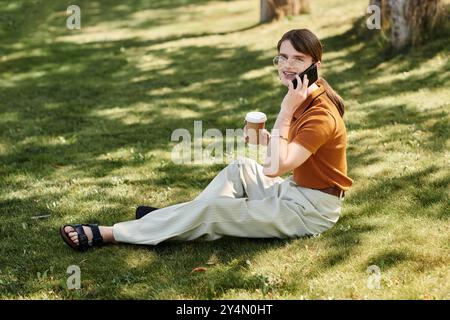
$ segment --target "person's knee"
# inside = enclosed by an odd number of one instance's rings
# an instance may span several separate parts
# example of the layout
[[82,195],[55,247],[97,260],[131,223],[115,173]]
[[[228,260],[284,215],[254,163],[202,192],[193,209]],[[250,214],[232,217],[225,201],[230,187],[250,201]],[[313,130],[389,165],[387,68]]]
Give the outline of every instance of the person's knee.
[[235,165],[237,166],[249,168],[254,166],[258,163],[255,160],[247,157],[242,157],[235,160],[230,164]]
[[243,157],[240,158],[235,160],[230,163],[227,167],[227,176],[231,179],[236,179],[236,181],[240,179],[245,179],[244,177],[251,175],[255,175],[257,171],[257,162],[254,160],[249,158]]
[[234,160],[227,165],[227,169],[230,170],[237,171],[235,170],[240,171],[240,169],[243,165],[243,163],[242,159],[239,158]]

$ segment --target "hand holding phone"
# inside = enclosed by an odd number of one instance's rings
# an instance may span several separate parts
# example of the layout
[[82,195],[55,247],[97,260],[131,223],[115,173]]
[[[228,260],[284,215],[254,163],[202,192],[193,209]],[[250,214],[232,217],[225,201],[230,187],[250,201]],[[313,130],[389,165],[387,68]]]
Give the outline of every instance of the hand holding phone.
[[[306,74],[309,81],[308,83],[308,87],[310,86],[318,80],[317,66],[316,63],[313,63],[313,64],[306,69],[306,70],[299,74],[299,78],[302,80],[305,74]],[[293,88],[296,89],[297,85],[297,80],[295,77],[292,81],[293,85]]]

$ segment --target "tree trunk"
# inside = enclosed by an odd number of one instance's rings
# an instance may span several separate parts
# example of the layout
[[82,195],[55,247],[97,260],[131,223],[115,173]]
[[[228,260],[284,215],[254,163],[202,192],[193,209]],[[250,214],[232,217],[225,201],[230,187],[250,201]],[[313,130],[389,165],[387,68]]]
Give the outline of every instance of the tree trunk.
[[268,22],[274,19],[275,15],[275,11],[270,0],[260,0],[260,23],[263,23]]
[[408,22],[408,18],[407,14],[409,10],[408,9],[408,0],[389,0],[390,11],[391,33],[391,44],[395,49],[399,49],[405,46],[410,43],[411,37],[411,32],[410,25]]
[[300,0],[300,9],[299,13],[309,13],[311,10],[310,0]]
[[309,0],[260,0],[260,22],[263,23],[271,21],[280,19],[286,16],[298,15],[302,13],[310,12],[310,7]]
[[378,5],[381,9],[381,27],[383,31],[385,30],[390,32],[390,43],[394,49],[399,49],[409,44],[416,45],[430,34],[436,26],[446,19],[446,9],[441,0],[368,0],[370,5]]
[[438,0],[429,0],[425,1],[421,0],[410,0],[408,3],[408,19],[411,29],[411,44],[416,45],[429,36],[435,31],[436,27],[448,19],[447,10],[444,4],[444,1]]

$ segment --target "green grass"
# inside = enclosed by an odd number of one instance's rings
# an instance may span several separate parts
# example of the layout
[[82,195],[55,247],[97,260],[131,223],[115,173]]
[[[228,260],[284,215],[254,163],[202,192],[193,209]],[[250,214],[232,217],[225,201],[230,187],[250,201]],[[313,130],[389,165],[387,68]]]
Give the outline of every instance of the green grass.
[[[312,1],[312,13],[258,26],[258,1],[159,0],[124,3],[120,1],[77,1],[82,9],[82,31],[68,31],[65,27],[65,2],[33,1],[0,3],[0,207],[0,298],[7,299],[300,299],[450,299],[449,128],[450,73],[448,29],[417,48],[394,54],[382,48],[385,40],[363,26],[367,0],[349,1],[328,0]],[[346,101],[346,120],[349,138],[348,153],[349,176],[356,182],[347,195],[341,219],[335,227],[319,237],[291,240],[270,240],[225,238],[212,242],[164,243],[156,247],[123,246],[107,247],[82,254],[71,251],[60,239],[56,228],[65,222],[96,222],[106,225],[133,218],[136,204],[165,206],[193,199],[224,165],[175,165],[170,159],[172,130],[182,127],[193,131],[193,120],[203,120],[203,128],[240,128],[246,111],[258,109],[269,114],[269,126],[273,125],[285,89],[279,85],[271,63],[277,41],[286,30],[307,26],[324,41],[323,74]],[[82,288],[76,291],[66,290],[67,266],[74,264],[81,266]],[[366,269],[372,264],[381,268],[381,289],[368,289]],[[190,273],[197,266],[208,266],[206,273]],[[49,214],[51,218],[36,220],[33,216]]]

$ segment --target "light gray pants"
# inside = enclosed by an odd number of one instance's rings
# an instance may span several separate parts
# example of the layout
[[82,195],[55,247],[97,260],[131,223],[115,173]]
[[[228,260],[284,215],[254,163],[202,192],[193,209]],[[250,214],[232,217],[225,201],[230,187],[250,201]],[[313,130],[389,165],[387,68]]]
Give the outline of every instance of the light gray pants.
[[118,223],[113,226],[113,233],[116,241],[135,244],[154,245],[167,240],[191,240],[201,237],[205,240],[215,240],[224,236],[229,236],[253,238],[291,238],[319,234],[330,228],[338,221],[343,199],[316,190],[298,186],[290,176],[284,180],[280,177],[272,178],[265,176],[262,171],[263,167],[254,160],[247,158],[242,158],[234,161],[225,167],[193,201],[181,203],[153,211],[140,219]]

